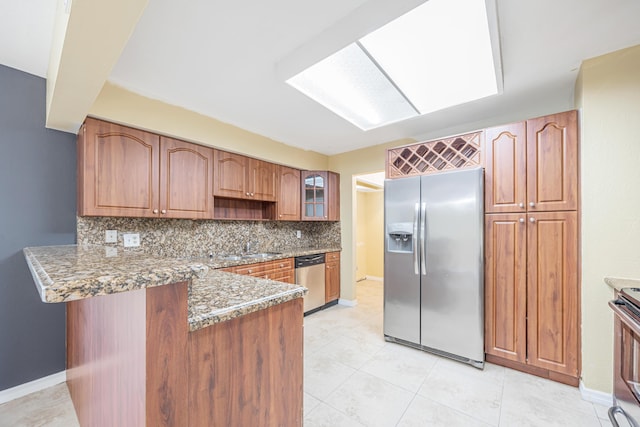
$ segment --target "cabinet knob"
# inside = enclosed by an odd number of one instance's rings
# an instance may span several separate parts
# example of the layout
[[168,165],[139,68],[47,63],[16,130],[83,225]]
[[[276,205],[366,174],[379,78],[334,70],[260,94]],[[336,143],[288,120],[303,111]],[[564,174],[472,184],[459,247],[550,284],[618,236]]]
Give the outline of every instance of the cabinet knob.
[[251,194],[248,192],[246,192],[245,195],[248,196]]
[[265,278],[268,279],[269,279],[269,275],[265,275]]
[[158,214],[159,213],[158,209],[154,209],[153,212],[154,214]]
[[535,218],[532,217],[528,220],[532,223],[535,223]]
[[519,203],[519,207],[522,208],[526,207],[525,206],[524,203]]
[[252,269],[248,269],[248,273],[252,273]]
[[253,198],[254,194],[252,191],[250,194]]
[[282,214],[280,214],[279,217],[282,217]]
[[164,209],[162,210],[161,211],[162,214],[166,214],[166,210]]
[[519,221],[520,223],[524,223],[525,221],[525,219],[524,218],[520,218]]
[[529,202],[529,206],[531,207],[535,207],[535,203],[533,202]]

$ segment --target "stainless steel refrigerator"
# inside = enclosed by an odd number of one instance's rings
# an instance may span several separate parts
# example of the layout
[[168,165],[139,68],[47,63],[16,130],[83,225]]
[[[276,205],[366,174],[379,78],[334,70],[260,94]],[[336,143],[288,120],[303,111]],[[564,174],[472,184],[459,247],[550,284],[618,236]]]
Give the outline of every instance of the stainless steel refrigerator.
[[483,177],[483,168],[475,168],[385,181],[384,334],[386,340],[408,345],[465,362],[479,368],[484,367]]

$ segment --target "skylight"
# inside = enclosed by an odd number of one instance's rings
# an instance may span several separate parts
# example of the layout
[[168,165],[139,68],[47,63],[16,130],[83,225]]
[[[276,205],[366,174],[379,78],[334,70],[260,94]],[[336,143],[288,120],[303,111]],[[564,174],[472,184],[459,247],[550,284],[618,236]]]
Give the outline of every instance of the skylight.
[[289,84],[363,130],[367,130],[496,94],[498,90],[486,10],[484,0],[429,0],[416,8],[287,80]]

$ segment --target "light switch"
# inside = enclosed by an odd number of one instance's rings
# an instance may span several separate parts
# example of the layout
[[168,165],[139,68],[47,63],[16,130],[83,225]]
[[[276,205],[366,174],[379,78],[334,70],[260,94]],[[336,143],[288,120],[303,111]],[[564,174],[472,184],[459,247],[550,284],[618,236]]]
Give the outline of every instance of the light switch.
[[105,243],[117,243],[117,230],[106,230],[105,233]]

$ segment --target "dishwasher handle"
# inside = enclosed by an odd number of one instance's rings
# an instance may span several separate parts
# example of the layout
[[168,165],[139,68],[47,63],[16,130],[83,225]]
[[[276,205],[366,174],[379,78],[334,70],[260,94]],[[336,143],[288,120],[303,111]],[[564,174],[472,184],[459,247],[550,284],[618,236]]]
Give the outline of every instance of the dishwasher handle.
[[325,253],[317,254],[295,257],[295,268],[299,268],[316,265],[325,263]]

